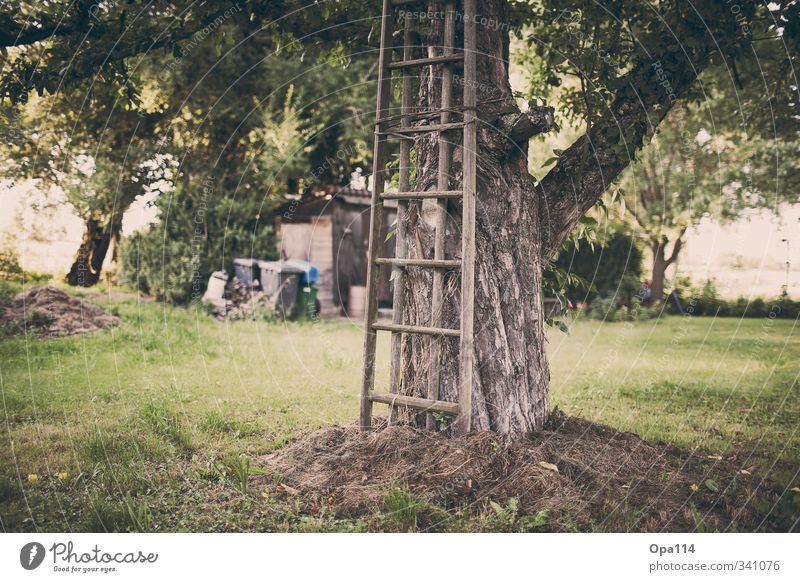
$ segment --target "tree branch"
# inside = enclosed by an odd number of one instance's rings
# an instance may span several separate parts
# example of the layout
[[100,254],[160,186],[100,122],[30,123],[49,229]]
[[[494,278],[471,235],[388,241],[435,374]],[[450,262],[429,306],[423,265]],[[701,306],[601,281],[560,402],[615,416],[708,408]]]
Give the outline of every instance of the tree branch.
[[670,257],[666,261],[666,265],[668,266],[674,263],[677,259],[682,248],[683,242],[683,237],[687,229],[684,227],[681,231],[673,246],[673,248]]
[[[616,96],[605,114],[561,155],[558,162],[539,184],[542,231],[542,256],[549,260],[556,252],[580,219],[631,162],[647,136],[652,136],[656,128],[680,98],[685,96],[700,73],[710,65],[712,55],[740,49],[741,38],[730,34],[729,27],[735,24],[724,4],[706,3],[702,16],[684,9],[672,25],[673,34],[694,41],[665,49],[663,44],[647,47],[641,59],[630,71],[615,81]],[[584,165],[581,158],[588,149],[592,158]],[[715,43],[721,38],[725,38],[724,45]],[[712,22],[710,31],[705,29]]]
[[[541,214],[543,239],[542,249],[545,259],[552,257],[577,223],[634,158],[636,150],[641,147],[645,136],[650,136],[674,105],[676,100],[686,93],[703,65],[702,59],[680,68],[674,66],[672,73],[667,75],[658,60],[651,64],[639,66],[624,77],[625,86],[631,89],[633,96],[624,93],[615,100],[607,114],[587,133],[573,143],[561,156],[557,164],[540,183]],[[670,90],[653,91],[653,86],[660,88],[664,74],[668,76]],[[585,147],[592,153],[592,158],[582,165]]]
[[495,122],[496,130],[490,138],[492,142],[491,148],[499,153],[509,153],[514,150],[526,151],[528,142],[533,136],[548,132],[556,126],[554,119],[554,111],[552,107],[536,105],[530,101],[528,110],[524,112],[518,110],[514,112],[501,115]]

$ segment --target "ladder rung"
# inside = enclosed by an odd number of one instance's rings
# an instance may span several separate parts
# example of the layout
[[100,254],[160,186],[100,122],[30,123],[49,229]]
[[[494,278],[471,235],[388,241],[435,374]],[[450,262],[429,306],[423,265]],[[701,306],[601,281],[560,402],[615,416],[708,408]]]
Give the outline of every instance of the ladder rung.
[[463,195],[461,190],[453,190],[451,191],[436,191],[414,192],[399,192],[385,193],[380,196],[384,200],[407,200],[428,199],[459,198]]
[[394,333],[413,333],[427,335],[453,337],[460,337],[460,330],[454,329],[427,327],[395,324],[376,323],[371,326],[375,331],[390,331]]
[[453,268],[460,268],[461,264],[461,260],[440,260],[422,259],[400,258],[380,258],[376,259],[376,264],[384,264],[402,267],[417,267],[440,268],[448,269]]
[[415,126],[387,128],[386,130],[380,131],[378,133],[383,135],[400,134],[406,134],[421,133],[443,131],[458,129],[462,129],[465,125],[461,122],[453,122],[455,123],[434,124]]
[[400,69],[425,66],[446,63],[461,61],[463,60],[463,53],[456,53],[451,55],[444,55],[433,57],[424,58],[393,62],[388,65],[388,69]]
[[388,393],[379,393],[374,391],[369,393],[369,399],[375,402],[383,403],[392,406],[401,405],[428,411],[437,411],[455,415],[459,413],[459,408],[458,404],[444,401],[427,399],[396,394]]

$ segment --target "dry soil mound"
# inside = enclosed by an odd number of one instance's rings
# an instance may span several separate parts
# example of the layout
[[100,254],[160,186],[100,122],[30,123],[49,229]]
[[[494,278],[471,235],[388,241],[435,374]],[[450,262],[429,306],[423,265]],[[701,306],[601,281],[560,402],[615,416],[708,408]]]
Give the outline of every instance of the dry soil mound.
[[[279,474],[293,495],[303,499],[310,512],[324,504],[339,515],[353,517],[376,510],[389,487],[404,483],[416,496],[446,508],[484,506],[490,499],[502,505],[515,498],[520,513],[533,514],[548,510],[550,530],[598,528],[604,530],[680,531],[698,528],[722,529],[744,516],[748,499],[762,481],[739,470],[735,457],[723,459],[670,446],[653,446],[635,435],[555,412],[548,429],[523,441],[505,444],[492,433],[478,433],[460,438],[449,438],[407,427],[389,427],[377,432],[363,433],[354,426],[325,428],[259,460],[262,466]],[[761,498],[772,493],[759,491]]]
[[119,318],[106,312],[99,307],[82,299],[70,296],[58,289],[50,286],[31,287],[28,291],[17,294],[10,303],[1,312],[3,326],[14,332],[22,332],[26,331],[41,334],[47,337],[69,336],[88,332],[119,324]]

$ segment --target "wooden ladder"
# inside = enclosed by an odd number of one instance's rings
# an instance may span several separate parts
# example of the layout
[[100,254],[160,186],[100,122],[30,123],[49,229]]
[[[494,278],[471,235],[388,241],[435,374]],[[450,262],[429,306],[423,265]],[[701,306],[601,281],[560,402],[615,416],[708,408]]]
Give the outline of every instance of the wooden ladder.
[[[470,432],[471,420],[474,352],[473,342],[476,190],[477,182],[476,149],[476,0],[463,0],[464,51],[455,50],[456,6],[453,0],[445,2],[443,44],[436,57],[412,59],[412,18],[404,18],[403,60],[392,62],[395,9],[409,4],[419,4],[419,0],[383,0],[373,166],[373,182],[369,244],[363,370],[360,406],[360,424],[363,431],[371,428],[373,402],[385,403],[391,407],[402,406],[427,411],[426,425],[430,430],[436,427],[433,411],[456,415],[455,428],[457,434]],[[431,337],[427,398],[418,398],[399,394],[402,377],[401,343],[403,334],[423,334]],[[436,199],[434,247],[434,259],[407,258],[407,236],[404,220],[410,200]],[[405,268],[411,266],[433,269],[432,320],[429,327],[403,325],[403,298],[406,281]],[[414,192],[410,186],[410,156],[414,135],[438,132],[439,150],[438,184],[436,191]],[[437,123],[412,125],[415,121],[430,120],[431,112],[419,114],[412,113],[413,70],[424,66],[441,67],[441,109],[431,113],[439,118]],[[460,337],[458,403],[439,400],[441,362],[441,340],[445,337]],[[444,270],[461,269],[460,329],[442,328],[441,317],[444,290]],[[462,197],[462,260],[445,259],[447,199]],[[391,332],[391,373],[389,394],[374,391],[377,331]],[[394,284],[394,310],[392,323],[377,323],[380,265],[392,265]],[[382,245],[383,205],[386,200],[397,200],[396,256],[391,258],[378,257]],[[463,177],[461,190],[451,190],[449,184],[453,145],[445,139],[445,133],[455,130],[463,130]],[[400,138],[398,192],[384,193],[390,138]],[[452,122],[453,64],[463,60],[463,122]],[[392,70],[400,70],[402,77],[400,116],[390,116]]]

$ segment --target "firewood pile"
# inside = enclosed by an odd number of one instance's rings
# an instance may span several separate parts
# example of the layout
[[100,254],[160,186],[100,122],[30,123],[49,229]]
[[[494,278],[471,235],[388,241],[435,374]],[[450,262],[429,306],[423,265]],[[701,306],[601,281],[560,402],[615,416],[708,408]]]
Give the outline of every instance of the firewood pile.
[[258,314],[272,311],[272,305],[268,298],[261,290],[258,281],[249,283],[234,277],[227,281],[222,298],[208,302],[211,306],[212,315],[219,320],[239,320],[253,318]]

